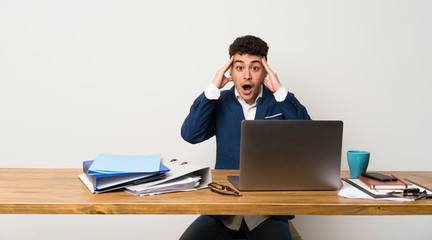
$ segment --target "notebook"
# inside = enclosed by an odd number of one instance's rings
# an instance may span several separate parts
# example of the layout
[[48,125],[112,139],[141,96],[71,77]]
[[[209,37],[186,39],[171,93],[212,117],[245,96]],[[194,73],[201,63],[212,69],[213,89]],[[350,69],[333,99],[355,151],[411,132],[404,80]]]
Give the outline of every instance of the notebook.
[[228,176],[229,180],[240,190],[337,190],[340,186],[340,176],[341,160],[343,125],[343,121],[320,121],[298,120],[243,120],[241,128],[240,165],[240,176]]

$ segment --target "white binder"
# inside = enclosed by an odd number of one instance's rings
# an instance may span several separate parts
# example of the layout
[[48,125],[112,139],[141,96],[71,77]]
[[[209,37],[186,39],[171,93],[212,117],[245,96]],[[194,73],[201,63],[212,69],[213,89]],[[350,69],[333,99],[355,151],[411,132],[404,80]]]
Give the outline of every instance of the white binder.
[[[206,188],[208,184],[212,181],[211,175],[211,171],[210,167],[195,163],[173,158],[163,158],[162,161],[163,164],[171,170],[165,173],[165,178],[160,179],[126,187],[125,191],[135,195],[142,195],[141,193],[148,189],[158,185],[169,183],[173,183],[174,184],[178,181],[182,181],[186,178],[184,177],[193,175],[201,178],[199,182],[194,186],[177,191],[188,191]],[[154,192],[157,193],[162,193],[160,192]]]

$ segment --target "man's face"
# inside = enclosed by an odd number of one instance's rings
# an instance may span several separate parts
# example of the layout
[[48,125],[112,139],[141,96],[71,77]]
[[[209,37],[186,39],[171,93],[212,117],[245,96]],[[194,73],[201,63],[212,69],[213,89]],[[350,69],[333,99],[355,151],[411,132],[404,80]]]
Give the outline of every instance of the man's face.
[[249,104],[254,103],[256,99],[260,92],[261,87],[265,78],[267,74],[262,63],[262,57],[258,56],[245,54],[241,55],[236,53],[233,57],[233,63],[230,69],[230,74],[232,77],[235,87],[239,93],[242,98]]

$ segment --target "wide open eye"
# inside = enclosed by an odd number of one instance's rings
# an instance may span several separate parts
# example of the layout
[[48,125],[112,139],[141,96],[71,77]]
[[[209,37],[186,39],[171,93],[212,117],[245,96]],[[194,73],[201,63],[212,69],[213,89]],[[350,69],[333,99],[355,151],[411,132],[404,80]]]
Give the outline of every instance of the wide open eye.
[[254,71],[259,71],[260,68],[257,66],[253,66],[251,69]]
[[244,68],[242,66],[238,66],[235,68],[239,71],[242,71]]

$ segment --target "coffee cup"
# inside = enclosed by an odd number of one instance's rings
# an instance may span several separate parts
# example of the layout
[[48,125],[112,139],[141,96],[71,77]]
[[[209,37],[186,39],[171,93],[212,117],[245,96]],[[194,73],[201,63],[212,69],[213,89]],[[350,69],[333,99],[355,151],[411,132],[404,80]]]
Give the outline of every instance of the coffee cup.
[[359,174],[360,175],[364,173],[365,173],[368,166],[370,155],[370,153],[366,151],[362,151],[352,150],[347,152],[347,158],[350,171],[351,180],[352,179],[357,179]]

